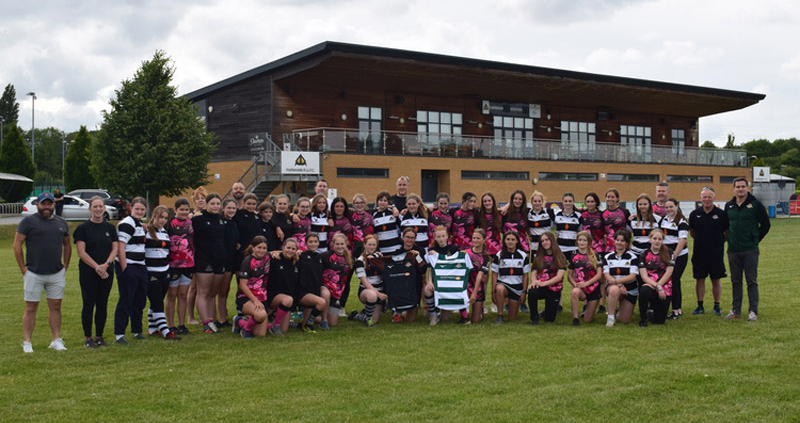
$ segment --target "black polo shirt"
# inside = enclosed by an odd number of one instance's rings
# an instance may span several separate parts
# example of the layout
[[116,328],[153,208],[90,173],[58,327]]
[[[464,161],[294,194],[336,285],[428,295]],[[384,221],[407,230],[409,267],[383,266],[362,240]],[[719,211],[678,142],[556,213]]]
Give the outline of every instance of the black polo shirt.
[[721,209],[715,206],[708,214],[700,207],[691,212],[689,219],[689,225],[694,234],[694,241],[693,254],[697,256],[708,257],[713,257],[724,254],[725,233],[729,230],[729,223],[727,214]]

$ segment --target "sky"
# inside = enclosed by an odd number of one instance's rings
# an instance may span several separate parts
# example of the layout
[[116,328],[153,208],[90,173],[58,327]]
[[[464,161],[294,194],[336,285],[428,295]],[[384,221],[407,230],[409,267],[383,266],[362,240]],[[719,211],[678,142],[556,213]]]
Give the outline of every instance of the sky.
[[132,78],[137,68],[158,50],[166,51],[175,69],[174,83],[182,95],[327,40],[652,80],[766,94],[766,100],[748,108],[700,119],[700,139],[724,145],[729,134],[733,133],[737,144],[754,139],[800,138],[800,2],[787,0],[543,0],[457,1],[335,0],[253,1],[243,0],[167,1],[143,0],[132,2],[85,0],[73,2],[33,0],[25,2],[5,2],[0,19],[0,85],[14,84],[20,106],[20,127],[31,128],[31,91],[35,92],[35,127],[53,126],[69,132],[85,125],[90,129],[99,128],[103,114],[121,81]]

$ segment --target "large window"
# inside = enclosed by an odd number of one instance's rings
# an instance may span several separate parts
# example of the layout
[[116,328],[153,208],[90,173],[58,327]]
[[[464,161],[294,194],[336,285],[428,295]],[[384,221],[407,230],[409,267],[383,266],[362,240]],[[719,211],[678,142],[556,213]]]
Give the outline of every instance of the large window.
[[494,125],[494,147],[498,151],[504,151],[504,156],[510,158],[523,158],[523,148],[526,146],[531,147],[534,135],[533,124],[533,119],[529,118],[505,116],[494,116],[493,127]]
[[382,168],[337,168],[337,177],[346,178],[388,178],[389,174],[388,169]]
[[546,181],[597,181],[597,173],[577,173],[555,172],[539,172],[539,179]]
[[469,179],[514,180],[526,180],[530,177],[528,172],[497,171],[481,171],[461,170],[461,179]]
[[659,174],[630,174],[612,173],[608,173],[607,176],[607,181],[612,182],[659,182]]
[[652,162],[652,131],[651,127],[624,125],[620,125],[620,143],[622,150],[627,152],[630,161],[631,155],[635,161],[648,162]]
[[667,182],[681,182],[704,183],[713,183],[713,177],[709,175],[667,175]]
[[359,106],[358,111],[359,135],[359,152],[376,153],[382,152],[382,137],[381,133],[382,125],[382,109],[375,107],[367,107]]
[[420,137],[420,142],[423,149],[434,150],[438,150],[441,145],[453,144],[462,133],[463,115],[459,113],[417,110],[417,130]]
[[681,129],[671,129],[672,151],[674,155],[681,156],[685,156],[685,130]]
[[561,121],[561,133],[562,147],[567,148],[574,153],[578,153],[590,155],[594,154],[596,137],[596,124],[591,122]]

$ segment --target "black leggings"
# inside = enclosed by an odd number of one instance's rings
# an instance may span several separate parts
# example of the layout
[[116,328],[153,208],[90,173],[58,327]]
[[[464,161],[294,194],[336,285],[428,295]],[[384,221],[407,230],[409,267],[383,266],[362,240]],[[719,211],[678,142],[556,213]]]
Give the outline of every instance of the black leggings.
[[538,317],[538,301],[542,298],[545,302],[544,317],[544,321],[549,322],[555,322],[562,291],[553,291],[545,287],[541,287],[537,288],[531,288],[528,292],[528,304],[532,320]]
[[671,279],[672,281],[672,292],[671,301],[673,310],[682,308],[681,278],[684,272],[688,262],[688,254],[684,254],[676,259]]
[[81,317],[84,334],[85,337],[91,337],[92,327],[92,317],[94,317],[96,331],[96,335],[102,338],[107,318],[107,306],[108,300],[113,283],[113,266],[108,268],[109,276],[105,279],[100,278],[96,271],[81,263],[79,266],[79,280],[83,303]]
[[129,264],[123,272],[118,261],[116,267],[118,281],[119,297],[115,312],[114,325],[114,331],[115,335],[125,335],[129,320],[131,327],[131,333],[142,333],[142,324],[143,310],[146,304],[148,281],[149,277],[145,266]]
[[652,322],[656,324],[664,324],[667,316],[667,312],[670,302],[670,297],[668,296],[663,300],[660,299],[658,295],[658,291],[647,285],[642,285],[639,290],[639,310],[641,320],[647,320],[647,308],[652,308],[654,312]]
[[150,302],[150,310],[155,313],[160,313],[164,312],[164,301],[169,285],[168,272],[148,272],[149,280],[147,290],[147,296]]

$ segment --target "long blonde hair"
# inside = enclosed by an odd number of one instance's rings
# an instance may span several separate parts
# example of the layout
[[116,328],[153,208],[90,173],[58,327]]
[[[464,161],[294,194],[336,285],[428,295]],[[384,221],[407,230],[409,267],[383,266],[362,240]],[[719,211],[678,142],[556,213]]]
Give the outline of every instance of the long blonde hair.
[[[352,268],[353,264],[353,260],[351,252],[347,249],[348,239],[346,235],[340,232],[334,235],[332,239],[334,244],[337,239],[341,239],[345,242],[345,247],[343,256],[344,256],[348,266]],[[335,255],[335,250],[334,253]]]
[[584,237],[588,243],[587,248],[587,256],[592,267],[596,269],[598,263],[596,255],[592,247],[592,238],[591,234],[587,231],[580,231],[576,236],[576,241],[577,238]]

